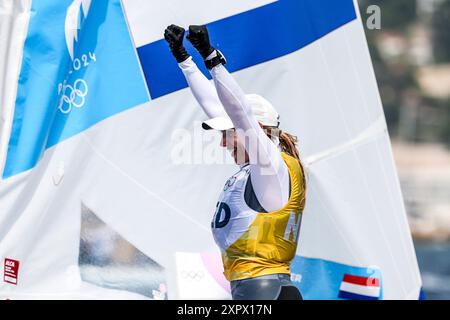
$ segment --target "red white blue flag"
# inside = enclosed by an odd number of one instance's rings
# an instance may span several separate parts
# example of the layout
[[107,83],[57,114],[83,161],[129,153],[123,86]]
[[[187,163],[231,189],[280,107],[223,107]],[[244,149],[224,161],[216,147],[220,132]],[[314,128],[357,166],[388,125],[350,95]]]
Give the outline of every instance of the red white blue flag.
[[360,300],[379,300],[381,295],[380,282],[378,278],[372,277],[364,277],[345,274],[340,286],[339,298],[343,299]]

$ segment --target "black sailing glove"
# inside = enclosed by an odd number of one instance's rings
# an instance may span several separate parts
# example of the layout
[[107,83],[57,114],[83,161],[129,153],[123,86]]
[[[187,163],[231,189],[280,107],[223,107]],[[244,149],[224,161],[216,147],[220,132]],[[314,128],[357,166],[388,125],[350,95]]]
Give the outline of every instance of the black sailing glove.
[[189,25],[189,33],[187,38],[198,51],[200,53],[204,60],[215,50],[211,45],[210,42],[208,31],[205,25],[198,26],[196,25]]
[[184,61],[191,56],[186,52],[186,51],[183,45],[183,41],[185,33],[185,29],[181,27],[172,24],[165,29],[164,38],[168,42],[171,52],[179,64]]
[[[210,70],[216,66],[220,64],[225,65],[226,61],[225,59],[219,50],[217,50],[211,46],[208,31],[205,25],[200,26],[192,25],[189,28],[189,33],[187,38],[192,44],[199,52],[203,58],[205,62],[206,67]],[[215,51],[215,55],[207,60],[207,58]]]

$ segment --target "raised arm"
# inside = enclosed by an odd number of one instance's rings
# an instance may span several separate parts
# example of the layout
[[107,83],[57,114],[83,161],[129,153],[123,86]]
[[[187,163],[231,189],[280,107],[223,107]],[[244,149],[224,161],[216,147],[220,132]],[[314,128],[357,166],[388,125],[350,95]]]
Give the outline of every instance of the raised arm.
[[199,69],[191,57],[186,51],[183,44],[183,40],[185,32],[184,28],[174,25],[170,25],[165,31],[164,37],[169,44],[172,53],[177,61],[179,66],[182,71],[195,98],[206,114],[210,118],[221,117],[225,117],[227,116],[220,101],[214,86]]
[[187,81],[191,91],[195,98],[206,114],[210,118],[221,117],[225,117],[227,116],[225,111],[218,96],[214,86],[205,76],[199,69],[191,57],[190,57],[179,64],[179,68],[180,67]]
[[237,132],[239,140],[243,142],[245,148],[249,156],[252,183],[255,194],[260,203],[266,211],[274,211],[280,209],[288,202],[289,194],[289,175],[287,166],[283,160],[277,146],[266,134],[254,116],[243,91],[231,75],[223,65],[224,60],[218,52],[210,46],[206,29],[201,27],[190,28],[190,34],[188,38],[199,51],[204,58],[207,66],[209,68],[215,84],[219,98],[227,114],[232,121]]
[[245,95],[234,79],[223,65],[220,64],[211,69],[211,71],[219,97],[227,113],[237,130],[238,137],[240,141],[249,141],[244,145],[249,156],[252,183],[256,196],[263,208],[270,212],[280,209],[288,202],[289,194],[289,176],[287,166],[283,160],[277,146],[269,138],[263,130],[253,115],[251,109],[247,103]]

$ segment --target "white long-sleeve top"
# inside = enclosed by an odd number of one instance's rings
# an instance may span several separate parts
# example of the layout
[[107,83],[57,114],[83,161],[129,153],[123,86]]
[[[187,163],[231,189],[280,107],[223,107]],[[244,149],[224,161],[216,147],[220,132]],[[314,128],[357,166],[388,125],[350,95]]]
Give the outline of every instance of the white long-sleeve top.
[[283,160],[278,146],[265,133],[252,113],[243,91],[232,76],[223,65],[219,65],[210,70],[214,81],[214,85],[204,76],[191,57],[179,64],[194,96],[208,117],[212,118],[219,117],[229,117],[233,123],[240,141],[248,141],[244,145],[249,156],[249,161],[251,182],[256,198],[264,209],[268,212],[279,210],[287,204],[289,197],[289,174],[287,166]]

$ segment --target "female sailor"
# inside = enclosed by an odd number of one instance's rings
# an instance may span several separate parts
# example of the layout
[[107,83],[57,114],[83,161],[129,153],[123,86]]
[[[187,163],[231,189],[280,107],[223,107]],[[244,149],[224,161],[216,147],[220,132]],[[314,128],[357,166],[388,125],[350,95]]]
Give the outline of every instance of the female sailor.
[[225,276],[230,282],[233,299],[267,300],[286,299],[301,299],[301,295],[290,279],[290,264],[296,252],[302,213],[305,205],[306,181],[296,144],[297,138],[279,129],[279,115],[272,105],[264,98],[254,94],[246,95],[225,67],[226,61],[222,53],[211,46],[206,26],[190,26],[187,38],[201,55],[214,81],[214,85],[202,74],[183,45],[185,30],[179,26],[171,25],[165,31],[164,36],[186,79],[194,96],[210,119],[201,124],[205,130],[214,129],[222,132],[221,146],[229,150],[240,170],[226,181],[223,191],[217,203],[212,223],[212,229],[215,241],[221,250]]

